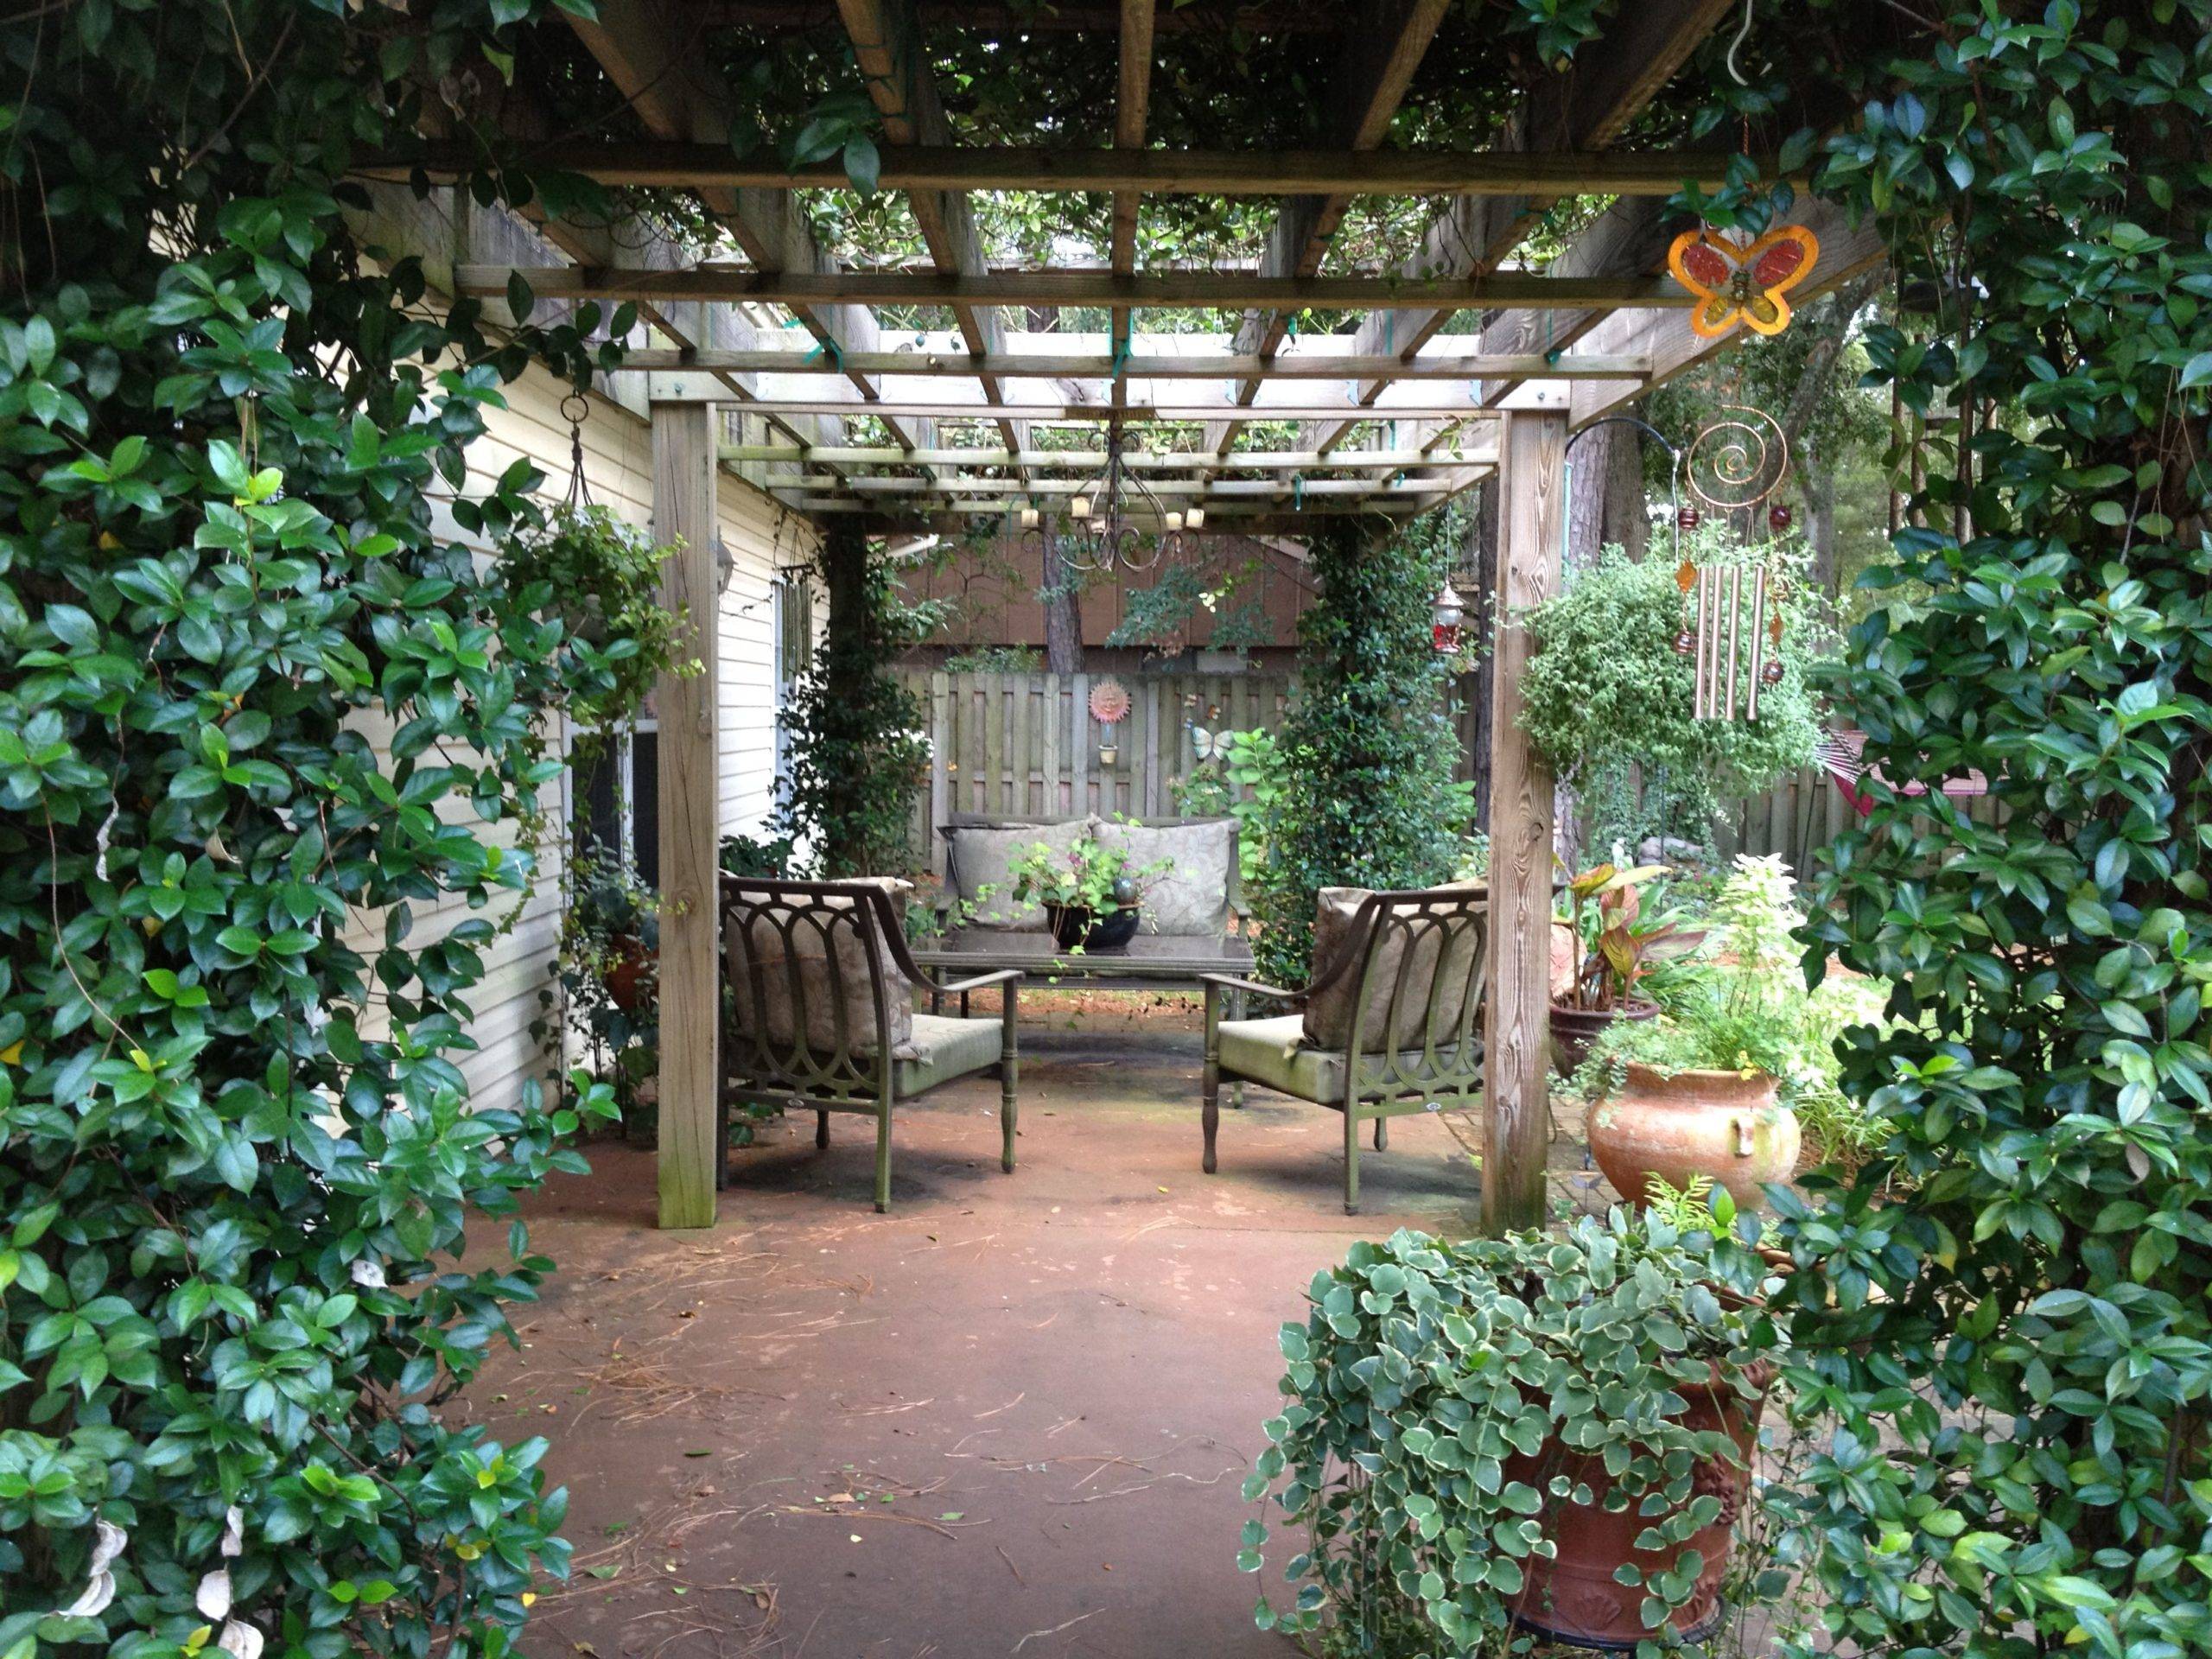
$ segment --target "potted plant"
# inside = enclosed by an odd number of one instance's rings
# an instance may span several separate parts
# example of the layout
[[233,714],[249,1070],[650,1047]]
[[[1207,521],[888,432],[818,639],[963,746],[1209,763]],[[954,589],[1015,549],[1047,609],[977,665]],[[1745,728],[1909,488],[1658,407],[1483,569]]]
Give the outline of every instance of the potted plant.
[[1796,1168],[1802,1135],[1792,1099],[1834,1077],[1834,1043],[1844,1023],[1864,1014],[1864,992],[1839,986],[1808,993],[1798,969],[1802,951],[1791,936],[1805,919],[1794,906],[1794,883],[1779,857],[1738,856],[1715,902],[1713,950],[1671,974],[1659,1014],[1649,1021],[1614,1024],[1596,1036],[1574,1084],[1594,1104],[1586,1130],[1591,1153],[1617,1191],[1640,1202],[1655,1179],[1679,1191],[1706,1177],[1745,1210],[1762,1205],[1765,1185],[1787,1179]]
[[[1750,1491],[1750,1459],[1780,1338],[1757,1304],[1766,1269],[1747,1243],[1710,1217],[1696,1230],[1619,1207],[1566,1230],[1450,1243],[1402,1230],[1383,1243],[1355,1243],[1344,1264],[1315,1278],[1306,1321],[1282,1328],[1287,1410],[1271,1422],[1246,1497],[1272,1497],[1307,1541],[1285,1570],[1296,1598],[1287,1611],[1261,1599],[1258,1622],[1304,1634],[1332,1624],[1342,1651],[1503,1652],[1519,1628],[1579,1644],[1619,1649],[1695,1641],[1717,1615],[1737,1519]],[[1240,1567],[1258,1571],[1268,1524],[1247,1522]]]
[[1554,1065],[1563,1076],[1573,1072],[1586,1059],[1592,1039],[1617,1020],[1649,1020],[1658,1013],[1657,1004],[1637,991],[1663,947],[1681,947],[1693,942],[1671,914],[1648,920],[1643,917],[1640,890],[1645,883],[1669,873],[1665,865],[1643,865],[1624,869],[1606,861],[1573,876],[1568,880],[1567,929],[1580,957],[1567,991],[1550,1001],[1550,1024]]
[[1131,867],[1127,851],[1105,845],[1087,835],[1062,851],[1040,842],[1015,855],[1008,863],[1015,901],[1043,905],[1054,940],[1064,951],[1102,952],[1124,950],[1140,925],[1144,884],[1173,868],[1173,861],[1165,859],[1138,869]]

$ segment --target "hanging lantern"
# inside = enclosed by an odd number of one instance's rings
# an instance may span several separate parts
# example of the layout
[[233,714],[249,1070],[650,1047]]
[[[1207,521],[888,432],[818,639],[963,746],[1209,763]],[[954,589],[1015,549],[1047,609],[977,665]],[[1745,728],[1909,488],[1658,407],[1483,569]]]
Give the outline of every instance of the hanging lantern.
[[1205,507],[1194,505],[1185,512],[1184,522],[1185,527],[1193,531],[1202,529],[1206,516]]
[[1039,510],[1033,505],[1024,505],[1020,512],[1020,526],[1025,530],[1033,530],[1039,527],[1040,520]]
[[1432,633],[1434,648],[1440,653],[1450,654],[1459,651],[1465,617],[1464,601],[1447,579],[1437,596],[1432,613]]

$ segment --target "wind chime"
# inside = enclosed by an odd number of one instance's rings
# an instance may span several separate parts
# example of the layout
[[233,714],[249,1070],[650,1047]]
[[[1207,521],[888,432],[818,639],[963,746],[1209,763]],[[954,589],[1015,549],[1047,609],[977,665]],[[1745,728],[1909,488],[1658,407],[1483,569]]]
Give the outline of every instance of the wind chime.
[[[1684,607],[1684,626],[1674,642],[1676,652],[1694,658],[1694,717],[1703,720],[1757,720],[1762,689],[1779,685],[1784,676],[1780,655],[1787,582],[1768,558],[1700,565],[1685,555],[1675,573]],[[1691,441],[1684,459],[1688,486],[1699,501],[1723,514],[1745,513],[1747,521],[1783,482],[1788,467],[1787,437],[1771,416],[1749,405],[1729,404]],[[1769,533],[1778,533],[1790,524],[1788,507],[1776,503],[1766,514]],[[1678,528],[1694,530],[1702,518],[1698,507],[1686,505],[1678,512]]]

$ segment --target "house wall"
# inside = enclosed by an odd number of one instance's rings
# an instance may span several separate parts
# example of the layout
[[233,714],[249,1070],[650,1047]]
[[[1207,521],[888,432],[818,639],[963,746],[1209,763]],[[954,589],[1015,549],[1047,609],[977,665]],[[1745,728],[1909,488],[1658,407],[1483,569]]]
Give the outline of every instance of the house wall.
[[[721,535],[733,563],[718,617],[719,807],[723,830],[757,830],[772,808],[774,788],[772,585],[779,573],[809,561],[815,545],[810,524],[753,486],[725,472],[721,481]],[[475,1105],[511,1104],[526,1077],[553,1073],[552,1052],[531,1036],[530,1027],[548,1015],[539,995],[550,987],[560,922],[560,874],[569,834],[566,779],[548,786],[543,803],[550,816],[534,889],[515,918],[486,950],[486,976],[469,999],[474,1015],[467,1030],[476,1049],[459,1060]],[[487,432],[467,454],[473,480],[495,477],[518,456],[527,455],[546,476],[539,494],[549,504],[566,496],[572,472],[569,423],[560,411],[568,387],[535,367],[503,390],[508,407],[487,411]],[[653,461],[649,423],[622,404],[594,393],[580,429],[590,498],[632,523],[651,527]],[[472,912],[458,897],[414,912],[412,940],[431,940]],[[370,957],[383,944],[385,918],[364,912],[355,916],[349,942]],[[438,532],[490,555],[488,543],[461,530],[441,505]],[[453,802],[447,814],[486,833],[466,802]],[[517,903],[511,894],[481,914],[505,918]],[[390,738],[389,726],[362,723],[379,747]],[[511,845],[512,832],[488,831]]]

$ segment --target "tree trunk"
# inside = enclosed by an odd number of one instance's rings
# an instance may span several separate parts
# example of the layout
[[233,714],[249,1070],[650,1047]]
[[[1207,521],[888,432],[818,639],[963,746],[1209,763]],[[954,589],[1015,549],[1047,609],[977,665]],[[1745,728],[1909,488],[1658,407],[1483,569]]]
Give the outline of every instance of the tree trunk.
[[1623,428],[1613,425],[1588,427],[1575,441],[1567,461],[1567,520],[1564,561],[1567,572],[1586,569],[1595,563],[1606,534],[1605,512],[1612,453]]
[[1044,611],[1046,668],[1052,674],[1072,675],[1083,672],[1083,644],[1079,575],[1067,566],[1058,540],[1047,533],[1039,597]]
[[1648,550],[1650,530],[1643,468],[1643,435],[1637,428],[1617,425],[1606,429],[1612,440],[1608,448],[1608,462],[1604,474],[1603,541],[1621,545],[1632,561],[1642,562]]
[[1814,582],[1833,601],[1840,593],[1835,519],[1836,484],[1834,470],[1808,444],[1801,443],[1798,452],[1799,476],[1806,513],[1805,533],[1812,553]]

